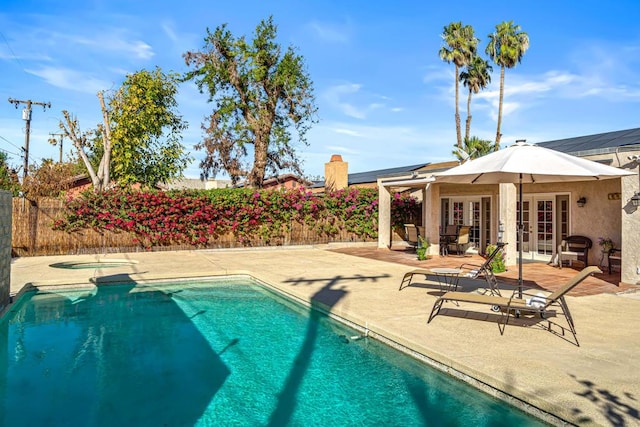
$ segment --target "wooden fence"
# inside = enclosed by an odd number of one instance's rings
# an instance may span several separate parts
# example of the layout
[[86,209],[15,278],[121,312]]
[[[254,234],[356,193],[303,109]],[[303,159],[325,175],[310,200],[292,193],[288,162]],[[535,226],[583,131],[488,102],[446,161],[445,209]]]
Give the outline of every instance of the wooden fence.
[[[29,256],[104,253],[135,252],[148,250],[135,241],[135,236],[127,233],[105,232],[86,230],[70,233],[52,230],[53,221],[62,215],[65,200],[55,199],[40,199],[34,202],[21,198],[13,198],[12,236],[12,256]],[[258,237],[242,243],[231,233],[210,240],[207,244],[197,248],[217,248],[274,246],[319,244],[333,242],[351,242],[374,241],[374,239],[364,239],[352,233],[342,230],[331,236],[318,234],[312,227],[294,222],[290,231],[286,231],[282,237],[265,241]],[[179,250],[191,250],[197,247],[189,245],[174,245],[170,246],[155,246],[150,249],[154,251]]]

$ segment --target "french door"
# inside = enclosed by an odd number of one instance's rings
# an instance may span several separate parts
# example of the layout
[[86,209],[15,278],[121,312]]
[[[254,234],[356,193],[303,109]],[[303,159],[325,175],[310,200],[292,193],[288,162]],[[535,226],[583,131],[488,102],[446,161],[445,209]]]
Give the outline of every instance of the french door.
[[[547,261],[551,259],[555,245],[555,213],[556,197],[552,195],[535,195],[524,197],[522,205],[523,223],[524,226],[522,244],[523,260],[534,260]],[[518,208],[516,214],[519,215],[520,206],[518,201]],[[519,217],[517,215],[516,222],[518,222]],[[519,242],[517,248],[519,251]]]
[[459,198],[443,199],[442,206],[443,230],[445,225],[463,225],[470,226],[469,247],[478,250],[482,250],[486,245],[490,229],[487,227],[490,223],[490,198],[477,198]]

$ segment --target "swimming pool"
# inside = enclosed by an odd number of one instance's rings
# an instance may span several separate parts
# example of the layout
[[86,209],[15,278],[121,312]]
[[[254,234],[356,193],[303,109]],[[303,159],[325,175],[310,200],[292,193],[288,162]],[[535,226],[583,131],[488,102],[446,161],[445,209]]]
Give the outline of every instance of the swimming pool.
[[236,278],[212,281],[188,281],[149,285],[126,283],[85,289],[25,294],[0,321],[0,425],[162,426],[207,425],[271,426],[348,425],[403,425],[536,426],[545,424],[510,406],[359,333],[314,311],[287,300],[249,280]]

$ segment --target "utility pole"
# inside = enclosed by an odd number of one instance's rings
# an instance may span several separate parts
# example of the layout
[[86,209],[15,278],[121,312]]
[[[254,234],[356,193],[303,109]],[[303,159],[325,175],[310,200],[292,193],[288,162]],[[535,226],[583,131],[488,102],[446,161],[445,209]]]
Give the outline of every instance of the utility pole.
[[[64,134],[58,133],[50,133],[51,137],[48,141],[54,146],[59,144],[59,163],[62,163],[63,153],[63,140]],[[57,136],[59,139],[54,138]]]
[[25,130],[25,137],[24,158],[23,183],[28,173],[29,145],[30,132],[31,112],[31,105],[39,105],[43,107],[43,111],[47,108],[51,108],[50,102],[37,102],[30,100],[20,100],[9,98],[8,101],[16,106],[16,110],[19,104],[25,104],[26,106],[23,110],[22,115],[22,119],[26,121]]

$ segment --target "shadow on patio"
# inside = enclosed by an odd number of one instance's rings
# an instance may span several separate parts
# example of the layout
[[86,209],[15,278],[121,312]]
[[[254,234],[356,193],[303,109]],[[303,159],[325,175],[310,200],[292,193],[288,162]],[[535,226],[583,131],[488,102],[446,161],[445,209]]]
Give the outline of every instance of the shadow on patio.
[[[414,248],[398,245],[388,249],[371,246],[367,247],[349,247],[332,249],[333,252],[407,265],[412,268],[457,267],[464,263],[482,264],[484,260],[480,255],[468,255],[464,256],[452,254],[445,256],[435,255],[424,261],[418,261]],[[523,266],[523,283],[525,288],[541,289],[552,293],[574,275],[579,268],[565,267],[561,269],[542,262],[525,262]],[[583,283],[568,294],[574,296],[583,296],[607,293],[614,294],[637,288],[634,285],[620,284],[620,272],[614,272],[610,275],[605,272],[586,279]],[[509,289],[517,285],[518,275],[517,265],[507,267],[508,271],[496,275],[498,279],[500,288],[507,284]]]

